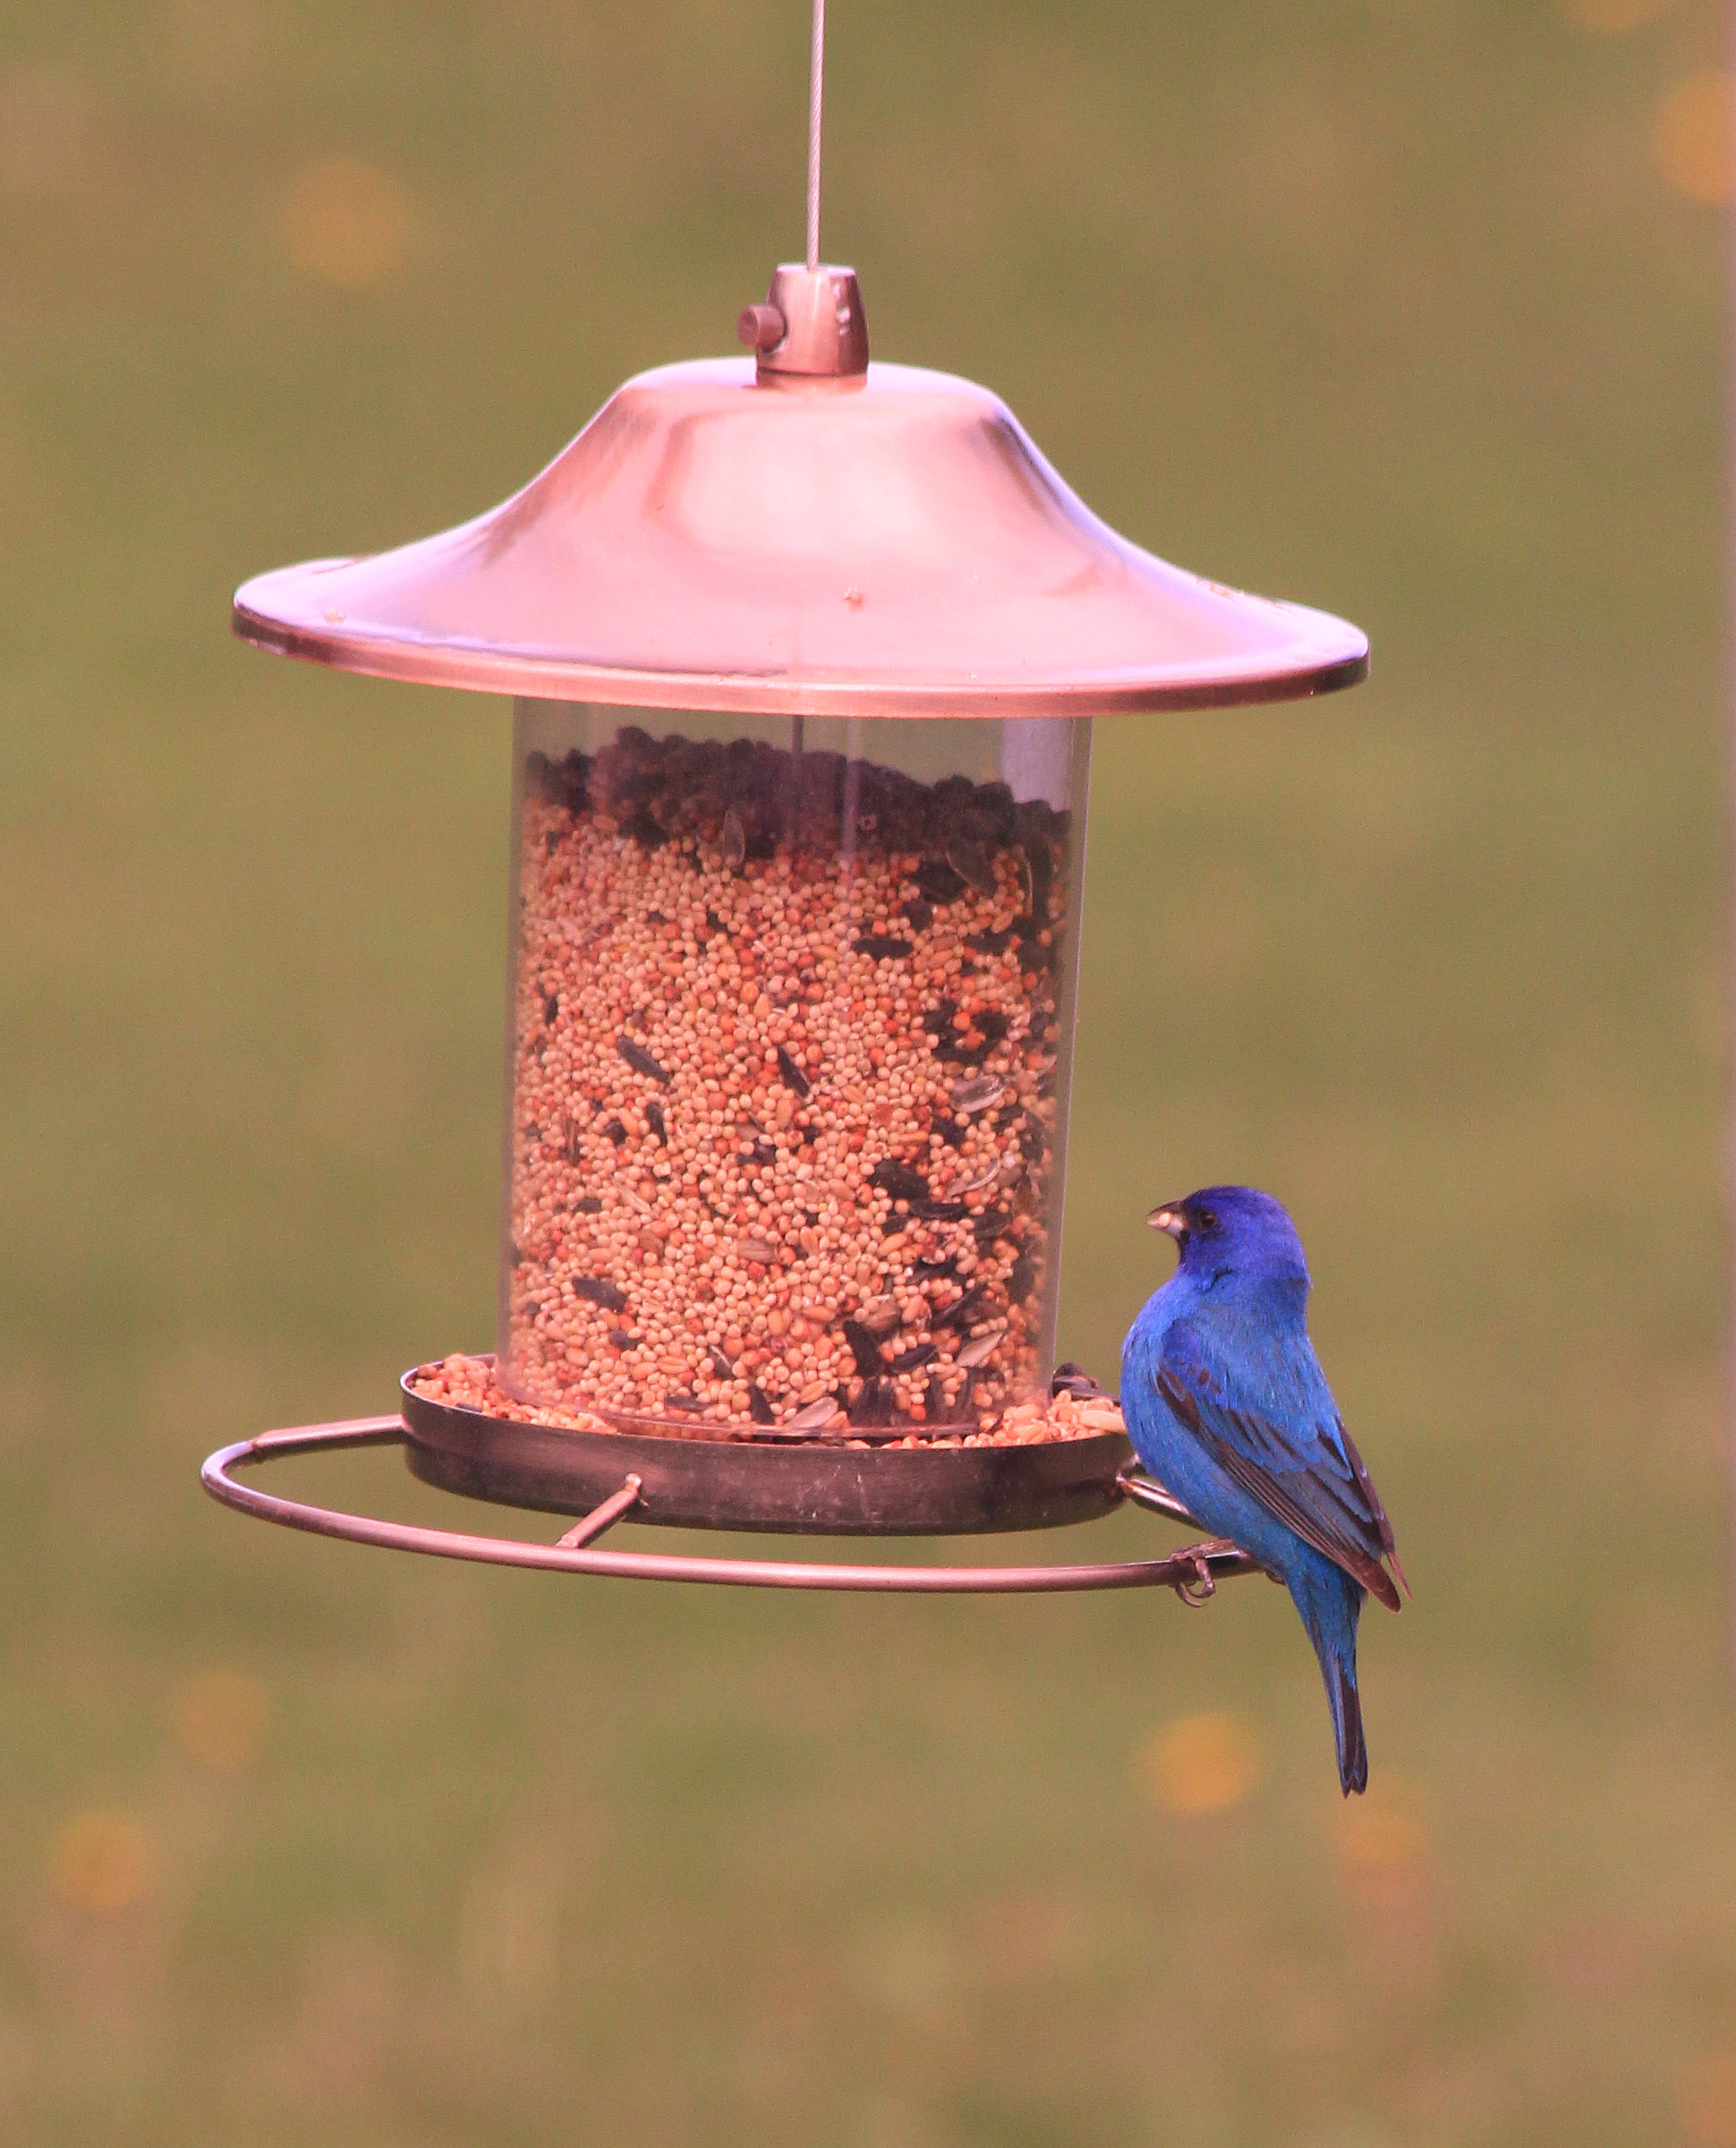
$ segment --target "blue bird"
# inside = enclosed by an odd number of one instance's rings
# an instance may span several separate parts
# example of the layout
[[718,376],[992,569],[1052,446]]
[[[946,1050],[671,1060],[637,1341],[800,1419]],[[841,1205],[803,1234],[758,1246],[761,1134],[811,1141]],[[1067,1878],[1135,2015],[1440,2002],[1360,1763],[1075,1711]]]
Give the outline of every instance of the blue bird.
[[1305,1312],[1311,1283],[1299,1238],[1287,1211],[1272,1197],[1246,1187],[1216,1186],[1156,1207],[1145,1220],[1178,1241],[1179,1270],[1145,1304],[1123,1343],[1121,1406],[1139,1462],[1203,1526],[1232,1541],[1289,1590],[1321,1664],[1335,1734],[1340,1785],[1345,1795],[1366,1788],[1367,1765],[1356,1669],[1357,1629],[1366,1592],[1397,1612],[1400,1598],[1382,1561],[1387,1560],[1408,1594],[1386,1513],[1337,1409],[1308,1335]]

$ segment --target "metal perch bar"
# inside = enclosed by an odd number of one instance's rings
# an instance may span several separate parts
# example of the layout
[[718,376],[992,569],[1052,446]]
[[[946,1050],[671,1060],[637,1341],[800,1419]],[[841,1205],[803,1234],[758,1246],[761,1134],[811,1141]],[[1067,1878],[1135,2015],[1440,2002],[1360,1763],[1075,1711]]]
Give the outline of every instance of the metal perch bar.
[[[1081,1564],[1021,1566],[877,1565],[776,1561],[597,1549],[590,1542],[634,1505],[640,1489],[633,1476],[553,1545],[452,1531],[360,1516],[282,1497],[237,1481],[238,1473],[275,1459],[402,1444],[405,1429],[397,1417],[374,1417],[271,1431],[221,1449],[205,1460],[200,1479],[210,1496],[238,1512],[282,1526],[370,1546],[480,1563],[640,1580],[880,1593],[997,1594],[1075,1592],[1111,1588],[1172,1587],[1187,1601],[1196,1601],[1220,1581],[1261,1569],[1238,1549],[1204,1546],[1155,1559]],[[1177,1502],[1150,1481],[1125,1472],[1118,1483],[1124,1496],[1169,1518],[1192,1522]]]
[[557,1549],[575,1549],[595,1540],[636,1503],[642,1487],[642,1479],[629,1472],[619,1490],[600,1504],[557,1539]]

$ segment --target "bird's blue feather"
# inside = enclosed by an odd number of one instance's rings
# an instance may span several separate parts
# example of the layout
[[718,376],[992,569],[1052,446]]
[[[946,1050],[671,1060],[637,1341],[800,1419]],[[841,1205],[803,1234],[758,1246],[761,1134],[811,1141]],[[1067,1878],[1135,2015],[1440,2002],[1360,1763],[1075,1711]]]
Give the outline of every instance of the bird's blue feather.
[[1161,1212],[1180,1236],[1182,1266],[1141,1311],[1124,1344],[1121,1401],[1130,1436],[1142,1462],[1208,1529],[1238,1543],[1289,1588],[1320,1658],[1336,1734],[1343,1788],[1361,1790],[1367,1776],[1356,1676],[1356,1634],[1366,1587],[1396,1608],[1399,1598],[1381,1562],[1393,1548],[1385,1513],[1342,1423],[1306,1331],[1307,1267],[1291,1221],[1276,1201],[1246,1188],[1213,1188]]

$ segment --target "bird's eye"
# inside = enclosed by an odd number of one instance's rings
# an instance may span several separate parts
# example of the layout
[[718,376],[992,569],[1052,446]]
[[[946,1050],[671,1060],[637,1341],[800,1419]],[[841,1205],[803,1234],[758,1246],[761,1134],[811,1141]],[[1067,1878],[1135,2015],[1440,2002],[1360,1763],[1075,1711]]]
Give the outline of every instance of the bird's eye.
[[1214,1212],[1205,1209],[1200,1209],[1196,1212],[1196,1226],[1202,1233],[1210,1233],[1215,1232],[1218,1226],[1218,1219]]

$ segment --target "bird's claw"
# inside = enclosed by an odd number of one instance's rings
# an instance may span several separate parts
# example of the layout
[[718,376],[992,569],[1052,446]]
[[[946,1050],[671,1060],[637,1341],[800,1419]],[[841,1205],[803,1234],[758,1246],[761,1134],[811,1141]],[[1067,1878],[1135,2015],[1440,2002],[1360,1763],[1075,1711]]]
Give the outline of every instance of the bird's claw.
[[1177,1578],[1172,1586],[1179,1599],[1189,1607],[1202,1607],[1215,1595],[1215,1583],[1210,1563],[1212,1556],[1239,1553],[1239,1547],[1226,1539],[1216,1539],[1185,1547],[1172,1555],[1173,1561],[1185,1564],[1191,1570],[1192,1579]]

